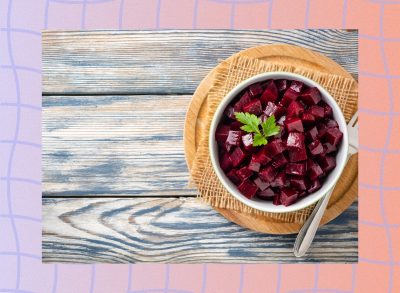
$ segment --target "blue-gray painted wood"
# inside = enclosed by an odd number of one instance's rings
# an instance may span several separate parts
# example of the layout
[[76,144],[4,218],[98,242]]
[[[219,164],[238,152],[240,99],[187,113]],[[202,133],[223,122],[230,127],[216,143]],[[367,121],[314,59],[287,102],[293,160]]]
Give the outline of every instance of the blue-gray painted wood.
[[192,198],[168,198],[102,199],[55,199],[45,198],[43,202],[43,262],[95,263],[126,263],[149,262],[172,263],[206,263],[210,262],[235,263],[306,263],[317,262],[340,263],[354,263],[358,262],[357,211],[357,203],[355,203],[339,217],[319,230],[309,253],[303,258],[295,258],[292,252],[295,235],[269,235],[248,230],[228,221],[208,206]]

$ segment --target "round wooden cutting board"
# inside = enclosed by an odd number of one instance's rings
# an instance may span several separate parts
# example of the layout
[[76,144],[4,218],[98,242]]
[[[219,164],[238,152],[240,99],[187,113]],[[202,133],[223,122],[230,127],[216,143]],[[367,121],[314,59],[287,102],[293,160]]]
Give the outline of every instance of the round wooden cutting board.
[[[337,63],[323,55],[307,49],[295,46],[283,44],[268,45],[251,48],[240,52],[227,59],[228,62],[236,56],[245,56],[255,58],[266,61],[283,63],[305,67],[314,70],[322,72],[340,75],[352,78],[350,74]],[[207,99],[208,93],[212,86],[217,66],[202,81],[194,94],[186,115],[184,131],[184,143],[186,160],[190,170],[205,126],[205,119],[207,108]],[[331,198],[327,209],[321,222],[322,225],[330,221],[338,216],[352,204],[357,197],[358,189],[358,156],[354,155],[350,160]],[[285,234],[296,233],[300,230],[302,223],[285,222],[266,216],[261,216],[240,212],[233,210],[214,208],[216,210],[229,220],[234,222],[242,226],[256,231],[273,234]]]

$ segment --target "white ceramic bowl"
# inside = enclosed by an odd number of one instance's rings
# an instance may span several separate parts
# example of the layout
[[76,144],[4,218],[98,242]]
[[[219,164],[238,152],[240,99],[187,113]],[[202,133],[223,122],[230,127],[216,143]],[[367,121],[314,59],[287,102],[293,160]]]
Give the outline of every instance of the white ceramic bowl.
[[[242,82],[229,92],[225,98],[221,102],[216,111],[211,124],[209,140],[210,155],[213,167],[219,179],[227,190],[236,198],[245,204],[251,207],[262,211],[278,213],[291,212],[302,209],[316,202],[320,199],[332,188],[339,178],[345,166],[348,149],[348,136],[346,124],[343,114],[338,105],[331,95],[321,86],[317,83],[303,76],[287,72],[270,72],[260,74],[252,77]],[[282,205],[276,206],[270,201],[266,201],[255,198],[251,200],[242,195],[237,188],[229,179],[220,167],[218,156],[218,146],[215,137],[216,129],[220,121],[225,109],[228,105],[240,92],[251,84],[270,79],[284,79],[300,81],[311,87],[317,87],[321,93],[323,99],[333,110],[333,115],[339,126],[343,134],[343,139],[336,157],[336,167],[327,177],[323,183],[322,187],[317,191],[301,199],[295,203],[287,207]]]

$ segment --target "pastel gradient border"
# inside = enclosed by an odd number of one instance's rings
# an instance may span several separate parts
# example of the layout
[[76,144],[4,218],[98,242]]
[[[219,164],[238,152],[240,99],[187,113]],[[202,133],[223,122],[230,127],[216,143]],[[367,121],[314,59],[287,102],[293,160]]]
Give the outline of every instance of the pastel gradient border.
[[[400,158],[400,0],[183,0],[0,0],[0,185],[0,292],[166,292],[173,293],[198,292],[400,292],[400,201],[398,171]],[[41,263],[41,29],[114,29],[217,28],[247,29],[290,28],[329,28],[358,28],[360,32],[360,183],[359,209],[360,213],[359,242],[359,265],[152,265],[45,265]]]

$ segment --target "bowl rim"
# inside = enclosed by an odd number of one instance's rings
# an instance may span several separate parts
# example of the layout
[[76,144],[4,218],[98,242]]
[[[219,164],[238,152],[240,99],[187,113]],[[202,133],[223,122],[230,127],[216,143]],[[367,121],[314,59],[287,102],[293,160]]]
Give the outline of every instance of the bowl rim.
[[[348,151],[348,139],[347,124],[342,112],[337,103],[327,90],[318,83],[304,76],[289,72],[275,71],[258,74],[243,81],[236,86],[222,99],[215,112],[211,123],[209,135],[209,150],[211,162],[214,170],[219,180],[228,191],[232,195],[244,204],[255,209],[266,212],[277,213],[284,213],[297,211],[305,208],[313,204],[322,198],[336,183],[340,177],[346,164],[346,160]],[[267,80],[268,79],[288,79],[300,81],[309,86],[318,88],[324,100],[332,107],[335,120],[336,120],[343,135],[342,143],[336,157],[336,167],[328,176],[319,190],[306,196],[300,200],[289,206],[280,205],[276,206],[269,201],[256,200],[247,198],[238,191],[236,186],[230,181],[220,167],[218,159],[218,146],[215,139],[215,132],[221,118],[225,109],[231,101],[246,87],[254,83]]]

